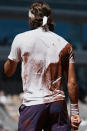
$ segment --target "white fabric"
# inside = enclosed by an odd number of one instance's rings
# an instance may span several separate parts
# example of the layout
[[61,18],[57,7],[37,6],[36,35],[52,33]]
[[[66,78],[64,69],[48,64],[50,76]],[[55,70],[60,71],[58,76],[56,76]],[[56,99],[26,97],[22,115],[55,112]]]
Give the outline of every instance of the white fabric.
[[34,18],[35,17],[34,14],[31,13],[31,11],[29,11],[29,18]]
[[43,19],[43,25],[42,23],[43,26],[47,24],[48,17],[46,16],[44,16]]
[[73,115],[79,115],[79,111],[78,104],[70,104],[70,115],[73,116],[71,115],[75,116]]
[[[23,103],[24,104],[28,106],[32,105],[45,103],[47,102],[51,102],[55,101],[61,97],[57,97],[61,95],[59,94],[54,94],[54,92],[49,89],[50,85],[51,84],[55,84],[59,79],[60,81],[61,77],[58,78],[54,81],[49,81],[48,79],[47,85],[48,83],[48,87],[42,84],[43,76],[44,73],[51,63],[56,63],[59,61],[59,57],[58,55],[62,49],[66,46],[68,42],[58,35],[55,34],[55,33],[48,31],[49,32],[44,32],[41,28],[36,29],[31,31],[25,32],[16,36],[13,42],[10,54],[8,57],[9,59],[14,60],[18,62],[18,61],[22,60],[22,77],[24,94]],[[63,94],[62,97],[64,98]],[[50,74],[45,74],[48,75]]]
[[[48,17],[46,16],[44,16],[43,19],[43,23],[42,24],[43,26],[47,24]],[[34,18],[35,17],[34,14],[33,15],[29,9],[29,15],[28,13],[29,17],[30,18]]]

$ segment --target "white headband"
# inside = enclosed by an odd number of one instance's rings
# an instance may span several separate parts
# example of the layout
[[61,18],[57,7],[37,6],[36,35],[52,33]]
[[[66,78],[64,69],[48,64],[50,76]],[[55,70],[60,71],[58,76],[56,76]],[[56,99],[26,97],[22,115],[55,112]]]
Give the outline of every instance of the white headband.
[[[43,26],[47,24],[48,17],[46,16],[44,16],[43,19],[43,25],[42,23]],[[29,18],[34,18],[35,17],[34,14],[30,13],[32,12],[30,10],[28,16],[29,14]]]
[[29,14],[29,18],[34,18],[35,17],[34,14],[30,13],[32,12],[30,10],[28,16]]
[[46,16],[44,16],[43,19],[43,25],[42,23],[43,26],[47,24],[48,17]]

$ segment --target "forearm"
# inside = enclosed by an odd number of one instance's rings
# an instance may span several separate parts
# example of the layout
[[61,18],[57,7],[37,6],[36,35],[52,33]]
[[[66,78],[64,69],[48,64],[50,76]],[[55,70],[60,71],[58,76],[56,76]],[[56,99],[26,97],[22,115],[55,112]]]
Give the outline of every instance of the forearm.
[[68,84],[68,89],[70,100],[70,114],[71,126],[74,131],[77,130],[78,130],[79,125],[81,122],[81,120],[79,114],[78,100],[78,86],[76,82],[72,84]]
[[74,83],[69,83],[68,85],[68,89],[70,101],[70,114],[71,116],[75,115],[79,115],[79,111],[78,102],[78,86],[76,82]]
[[76,82],[74,83],[70,82],[69,84],[68,82],[68,90],[70,101],[73,105],[74,104],[78,103],[78,86]]

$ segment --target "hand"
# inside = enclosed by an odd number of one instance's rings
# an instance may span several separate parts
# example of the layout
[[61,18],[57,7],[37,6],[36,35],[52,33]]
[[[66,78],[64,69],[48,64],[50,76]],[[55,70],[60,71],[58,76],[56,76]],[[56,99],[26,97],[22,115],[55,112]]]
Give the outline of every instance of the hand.
[[73,130],[73,131],[78,130],[78,128],[81,122],[81,120],[79,116],[80,115],[73,115],[75,116],[71,116],[71,126]]

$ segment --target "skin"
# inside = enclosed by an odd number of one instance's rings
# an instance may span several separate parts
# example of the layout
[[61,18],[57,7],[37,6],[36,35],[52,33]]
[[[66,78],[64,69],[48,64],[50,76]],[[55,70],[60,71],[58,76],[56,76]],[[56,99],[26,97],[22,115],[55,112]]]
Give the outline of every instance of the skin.
[[12,60],[9,59],[5,62],[4,67],[4,72],[8,78],[9,77],[10,77],[15,73],[17,66],[18,63]]
[[[78,88],[76,80],[75,70],[74,67],[74,62],[73,64],[69,64],[68,75],[68,91],[71,104],[78,104]],[[80,119],[79,115],[74,115],[76,116],[71,116],[71,126],[73,130],[73,131],[78,130],[79,124],[81,123],[81,119]]]
[[[78,86],[77,85],[75,73],[74,64],[69,64],[68,73],[66,73],[68,77],[68,83],[67,81],[68,87],[67,85],[68,89],[68,90],[70,101],[72,104],[78,104]],[[7,77],[10,77],[15,73],[17,66],[18,63],[15,61],[9,60],[9,59],[5,62],[4,67],[4,71]],[[74,131],[78,129],[79,125],[81,122],[79,115],[75,115],[77,116],[71,116],[71,126],[73,130]],[[33,20],[34,19],[29,18],[30,26],[31,24]]]
[[[68,75],[68,91],[71,103],[73,104],[77,104],[76,103],[78,104],[78,95],[77,96],[78,92],[78,86],[77,85],[75,73],[74,64],[69,64]],[[14,61],[8,59],[5,63],[4,66],[4,71],[8,78],[9,77],[10,77],[15,73],[17,66],[18,63]],[[81,122],[79,115],[75,115],[77,116],[71,116],[71,126],[73,130],[74,131],[78,129],[79,125]]]

